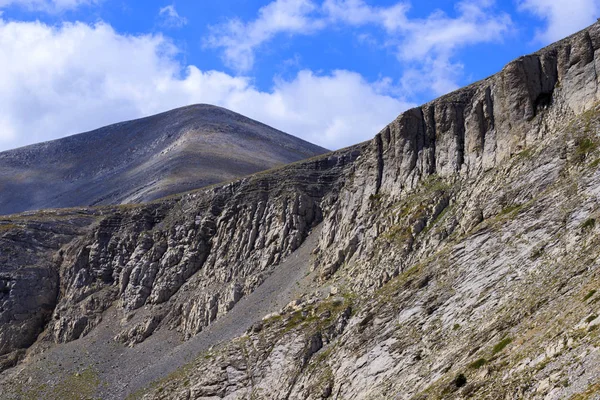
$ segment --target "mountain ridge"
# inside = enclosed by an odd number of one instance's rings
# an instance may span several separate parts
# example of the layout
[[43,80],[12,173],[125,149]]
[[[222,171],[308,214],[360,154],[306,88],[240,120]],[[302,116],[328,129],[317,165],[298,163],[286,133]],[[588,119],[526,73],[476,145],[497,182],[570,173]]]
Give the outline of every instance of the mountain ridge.
[[266,169],[323,153],[324,149],[223,108],[204,104],[199,104],[176,109],[145,118],[122,122],[87,132],[52,141],[27,146],[0,153],[0,186],[11,195],[0,199],[0,213],[5,214],[34,209],[149,201],[167,195],[236,178]]
[[[600,60],[600,24],[596,24],[544,50],[511,62],[498,74],[402,114],[368,142],[228,183],[137,206],[49,211],[7,218],[0,225],[1,302],[0,361],[6,370],[0,376],[6,399],[23,395],[61,399],[74,386],[89,397],[161,399],[244,398],[299,399],[345,398],[454,399],[472,398],[593,399],[600,398],[600,317],[600,223],[600,81],[595,69]],[[244,318],[255,322],[243,327],[227,319],[238,308],[255,310]],[[274,296],[279,286],[285,294],[291,285],[299,290],[282,299]],[[40,295],[28,302],[19,301],[34,289]],[[257,303],[283,304],[277,311]],[[156,354],[165,357],[153,365]],[[254,303],[253,294],[264,296]]]

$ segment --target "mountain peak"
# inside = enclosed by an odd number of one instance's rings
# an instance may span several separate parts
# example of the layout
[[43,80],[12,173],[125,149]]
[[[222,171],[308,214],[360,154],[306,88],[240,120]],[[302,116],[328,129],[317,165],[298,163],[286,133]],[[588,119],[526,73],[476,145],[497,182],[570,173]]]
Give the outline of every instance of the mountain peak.
[[0,198],[0,215],[36,209],[131,202],[141,202],[239,177],[327,152],[327,150],[221,107],[205,104],[198,104],[179,108],[144,118],[122,122],[88,132],[0,153],[0,186],[9,194]]

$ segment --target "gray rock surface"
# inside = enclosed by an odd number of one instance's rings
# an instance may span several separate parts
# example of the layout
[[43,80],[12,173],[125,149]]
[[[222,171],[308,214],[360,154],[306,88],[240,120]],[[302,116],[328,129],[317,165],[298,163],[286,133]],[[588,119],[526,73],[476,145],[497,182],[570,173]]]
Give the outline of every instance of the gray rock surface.
[[207,105],[192,105],[145,118],[116,124],[85,133],[0,153],[0,215],[47,208],[116,204],[143,202],[220,182],[228,181],[257,172],[324,153],[324,149],[223,108]]
[[58,273],[58,291],[49,316],[29,312],[40,337],[23,341],[14,334],[21,321],[14,291],[3,289],[0,335],[4,357],[17,365],[0,374],[3,398],[69,398],[220,399],[522,399],[600,399],[600,251],[600,105],[595,64],[600,57],[600,25],[595,25],[535,54],[512,62],[498,74],[401,115],[370,142],[233,182],[144,205],[63,211],[62,221],[81,215],[79,224],[59,226],[56,216],[46,221],[61,235],[31,239],[42,215],[8,217],[2,238],[4,287],[35,285],[37,305],[49,301],[54,286],[41,287],[17,272],[22,264]]

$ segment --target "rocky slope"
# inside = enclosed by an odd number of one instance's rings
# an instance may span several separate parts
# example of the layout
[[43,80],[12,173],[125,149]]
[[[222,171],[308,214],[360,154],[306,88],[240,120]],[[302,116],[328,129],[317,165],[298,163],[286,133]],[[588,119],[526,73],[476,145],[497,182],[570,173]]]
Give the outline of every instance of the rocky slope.
[[120,123],[89,132],[49,142],[37,144],[0,153],[0,214],[8,214],[36,209],[126,203],[147,201],[220,182],[236,179],[256,172],[321,154],[326,150],[225,109],[208,105],[193,105],[137,120]]
[[[600,25],[595,25],[535,54],[515,60],[496,75],[403,114],[367,143],[234,182],[140,206],[85,209],[12,216],[2,224],[2,290],[0,344],[5,370],[0,377],[3,398],[71,398],[226,399],[377,399],[482,398],[583,399],[600,398],[600,276],[599,272],[600,216],[600,97],[596,63],[600,62]],[[25,324],[34,334],[24,338],[15,333]],[[20,301],[33,287],[37,295],[29,303]],[[44,286],[30,276],[43,276]]]

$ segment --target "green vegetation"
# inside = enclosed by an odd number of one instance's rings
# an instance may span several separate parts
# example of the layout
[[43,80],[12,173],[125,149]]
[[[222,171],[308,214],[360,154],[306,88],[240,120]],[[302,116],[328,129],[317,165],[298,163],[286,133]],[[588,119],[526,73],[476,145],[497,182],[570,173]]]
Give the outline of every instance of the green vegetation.
[[581,224],[581,228],[585,230],[590,229],[594,227],[596,223],[596,220],[593,218],[589,218]]
[[578,142],[576,149],[576,158],[578,161],[582,161],[587,158],[588,155],[594,151],[598,147],[595,141],[588,137],[584,137]]
[[595,320],[598,316],[596,315],[590,315],[585,321],[587,322],[585,323],[589,323]]
[[478,369],[480,368],[487,363],[487,360],[483,358],[481,358],[471,363],[468,367],[471,369]]
[[595,290],[590,290],[582,300],[585,301],[586,301],[596,294],[597,290],[593,289]]
[[409,226],[405,226],[398,224],[400,225],[394,225],[387,231],[381,236],[386,239],[390,242],[400,245],[404,244],[406,241],[412,237],[412,232]]
[[383,197],[384,196],[380,193],[376,194],[371,194],[369,197],[369,203],[370,201],[372,205],[378,205],[380,204]]
[[467,381],[467,380],[464,374],[460,373],[454,378],[453,383],[457,388],[460,388],[466,385]]
[[456,323],[458,324],[454,324],[453,326],[453,330],[455,330],[455,331],[459,329],[460,329],[460,324]]
[[76,400],[91,399],[100,384],[100,380],[96,371],[90,367],[81,372],[70,375],[48,391],[51,393],[50,398],[57,398],[67,400]]
[[494,355],[502,351],[507,346],[512,342],[512,339],[508,337],[506,338],[505,338],[495,345],[492,350],[492,355]]
[[524,206],[521,204],[515,204],[513,205],[507,206],[502,209],[499,215],[502,216],[514,213],[516,213]]
[[532,149],[531,148],[527,148],[521,151],[522,152],[517,153],[517,157],[519,157],[523,159],[528,159],[532,157],[533,153]]
[[384,299],[387,301],[391,301],[398,291],[401,288],[410,280],[415,278],[420,275],[425,265],[425,261],[420,263],[416,264],[401,273],[395,278],[390,281],[375,292],[376,296]]

